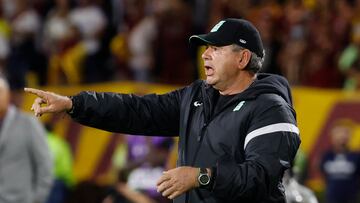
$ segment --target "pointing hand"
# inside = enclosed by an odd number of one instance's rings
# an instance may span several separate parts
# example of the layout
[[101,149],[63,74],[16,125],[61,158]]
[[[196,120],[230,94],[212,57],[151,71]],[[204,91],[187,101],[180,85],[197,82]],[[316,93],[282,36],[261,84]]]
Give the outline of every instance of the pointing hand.
[[[35,95],[38,96],[34,101],[32,105],[31,110],[35,112],[35,116],[40,116],[45,113],[58,113],[67,111],[71,109],[72,107],[72,102],[70,98],[66,96],[59,95],[54,93],[32,88],[24,88],[24,91]],[[44,106],[42,105],[45,104]]]

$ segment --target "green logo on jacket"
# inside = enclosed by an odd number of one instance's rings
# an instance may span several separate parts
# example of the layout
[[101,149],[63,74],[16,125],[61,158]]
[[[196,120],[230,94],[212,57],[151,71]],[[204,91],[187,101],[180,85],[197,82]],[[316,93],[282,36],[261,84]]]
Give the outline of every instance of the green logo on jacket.
[[243,101],[239,102],[239,104],[233,109],[234,113],[235,111],[239,111],[244,104],[245,102],[246,101]]

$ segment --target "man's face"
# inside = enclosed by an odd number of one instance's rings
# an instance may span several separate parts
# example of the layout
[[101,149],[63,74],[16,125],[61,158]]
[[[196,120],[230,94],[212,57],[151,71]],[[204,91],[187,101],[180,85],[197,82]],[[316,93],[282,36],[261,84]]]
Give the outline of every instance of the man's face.
[[334,147],[338,149],[345,149],[347,146],[351,135],[351,131],[350,127],[339,125],[340,126],[336,126],[331,130],[332,142]]
[[4,80],[0,79],[0,117],[5,113],[8,107],[10,99],[10,95],[8,86],[6,82]]
[[239,66],[239,62],[241,58],[241,51],[233,51],[233,45],[229,45],[227,46],[218,47],[214,46],[208,46],[202,55],[202,58],[204,62],[206,81],[209,85],[211,85],[216,89],[223,91],[227,89],[237,78],[238,74],[240,70]]

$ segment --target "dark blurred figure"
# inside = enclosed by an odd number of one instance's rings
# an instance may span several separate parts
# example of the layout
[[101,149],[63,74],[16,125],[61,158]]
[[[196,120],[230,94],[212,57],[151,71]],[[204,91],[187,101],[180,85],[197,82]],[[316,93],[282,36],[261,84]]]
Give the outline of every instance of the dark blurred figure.
[[47,78],[47,61],[45,56],[40,53],[39,48],[36,43],[36,40],[41,29],[40,19],[38,15],[32,7],[30,1],[18,0],[14,0],[13,5],[15,9],[14,13],[9,17],[12,32],[11,37],[11,51],[9,56],[6,70],[8,75],[11,88],[17,90],[23,88],[26,84],[26,77],[29,71],[33,71],[37,74],[37,78],[40,85],[45,85]]
[[321,170],[325,178],[326,186],[325,198],[327,203],[354,203],[359,202],[358,193],[359,195],[360,159],[360,153],[350,151],[348,144],[353,132],[354,124],[349,120],[340,120],[335,123],[330,132],[330,137],[332,145],[332,148],[330,149],[323,155],[321,163]]
[[304,56],[303,65],[301,73],[301,84],[304,85],[316,87],[331,88],[340,88],[342,84],[342,77],[337,68],[337,56],[344,40],[347,40],[341,35],[345,35],[347,29],[346,25],[335,25],[334,22],[340,24],[341,19],[337,16],[342,14],[338,6],[343,5],[335,2],[335,1],[324,0],[318,2],[316,6],[310,15],[307,24],[307,45]]
[[192,28],[191,21],[190,10],[184,2],[180,0],[170,0],[162,2],[162,8],[159,12],[157,18],[157,26],[158,34],[155,41],[156,59],[155,67],[156,69],[156,74],[158,77],[157,81],[160,82],[170,84],[188,84],[195,79],[196,70],[191,61],[190,53],[188,51],[188,38]]
[[281,20],[281,26],[282,30],[281,41],[282,46],[278,57],[281,72],[289,81],[290,85],[301,85],[301,71],[303,59],[307,45],[306,35],[307,31],[306,23],[308,19],[309,15],[309,10],[305,6],[303,1],[299,0],[286,1],[283,7],[284,13]]
[[93,0],[78,0],[77,6],[70,12],[69,17],[71,24],[77,29],[79,33],[81,38],[81,42],[85,52],[85,56],[83,60],[82,67],[77,67],[81,69],[82,75],[82,81],[87,83],[98,82],[104,81],[109,79],[113,74],[108,72],[106,60],[109,56],[108,47],[103,45],[102,41],[104,34],[105,29],[108,22],[104,13],[100,6]]
[[266,1],[259,1],[259,5],[249,11],[248,12],[248,18],[253,21],[258,28],[262,38],[266,54],[263,66],[260,71],[266,73],[270,73],[282,75],[278,61],[279,53],[281,46],[281,32],[278,24],[281,17],[283,13],[279,4],[274,0],[270,0]]

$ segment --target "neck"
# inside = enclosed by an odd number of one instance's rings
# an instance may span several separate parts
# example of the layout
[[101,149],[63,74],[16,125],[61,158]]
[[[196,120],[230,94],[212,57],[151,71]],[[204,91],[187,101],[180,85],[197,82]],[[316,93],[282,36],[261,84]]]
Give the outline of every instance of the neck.
[[249,71],[244,71],[242,75],[241,75],[232,83],[225,89],[223,90],[219,90],[220,94],[223,95],[232,95],[240,93],[246,90],[255,80],[257,75],[253,73],[247,72]]

